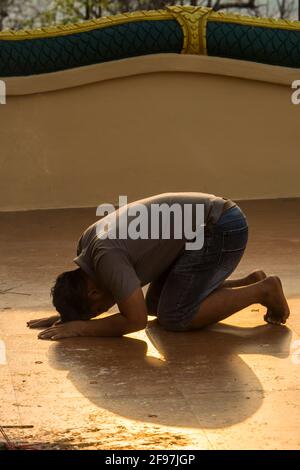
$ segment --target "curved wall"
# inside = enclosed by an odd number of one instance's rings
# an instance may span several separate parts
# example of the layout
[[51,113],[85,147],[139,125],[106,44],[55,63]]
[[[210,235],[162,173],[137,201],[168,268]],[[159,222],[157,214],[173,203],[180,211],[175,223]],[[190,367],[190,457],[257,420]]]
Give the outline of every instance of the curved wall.
[[170,54],[161,54],[107,63],[40,76],[7,79],[7,104],[0,107],[1,176],[0,195],[0,210],[95,206],[103,201],[116,203],[119,194],[125,194],[132,199],[156,193],[175,190],[206,191],[237,199],[287,197],[300,197],[299,178],[300,174],[298,128],[300,107],[291,104],[291,81],[300,78],[300,70],[211,57]]

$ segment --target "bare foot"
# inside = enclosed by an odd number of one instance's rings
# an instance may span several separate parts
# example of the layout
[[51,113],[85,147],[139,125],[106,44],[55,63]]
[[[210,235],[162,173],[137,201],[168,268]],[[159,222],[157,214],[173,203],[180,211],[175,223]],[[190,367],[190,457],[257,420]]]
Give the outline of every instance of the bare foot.
[[281,281],[279,277],[275,276],[270,276],[265,279],[264,284],[265,289],[266,287],[265,298],[265,302],[262,304],[268,308],[266,315],[264,316],[264,320],[269,323],[276,324],[286,323],[286,321],[289,316],[290,312],[288,304],[283,291]]
[[255,270],[247,276],[246,275],[247,285],[248,283],[250,284],[266,279],[267,277],[266,273],[262,270]]

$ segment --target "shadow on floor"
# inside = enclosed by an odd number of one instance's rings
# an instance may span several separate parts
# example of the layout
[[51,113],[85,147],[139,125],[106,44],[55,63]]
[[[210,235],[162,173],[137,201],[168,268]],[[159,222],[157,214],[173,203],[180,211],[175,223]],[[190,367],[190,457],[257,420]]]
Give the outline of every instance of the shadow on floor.
[[122,338],[81,338],[67,339],[53,345],[50,351],[50,365],[56,368],[70,371],[68,377],[80,393],[97,406],[130,419],[173,426],[208,428],[217,428],[229,426],[243,421],[252,415],[261,406],[264,394],[262,385],[255,373],[240,356],[244,354],[261,355],[262,369],[265,355],[273,355],[284,358],[288,355],[291,332],[287,327],[276,327],[265,325],[252,328],[241,328],[220,323],[204,330],[185,333],[176,333],[164,331],[155,320],[150,322],[145,333],[162,356],[163,360],[147,354],[148,347],[146,342],[128,337]]

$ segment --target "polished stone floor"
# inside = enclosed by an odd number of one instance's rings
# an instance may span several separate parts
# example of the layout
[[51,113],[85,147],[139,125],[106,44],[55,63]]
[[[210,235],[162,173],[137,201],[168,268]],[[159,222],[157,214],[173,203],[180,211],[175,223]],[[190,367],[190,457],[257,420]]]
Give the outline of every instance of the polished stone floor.
[[71,268],[77,241],[83,229],[95,220],[94,209],[84,209],[5,213],[0,214],[0,243],[1,249],[0,284],[0,425],[13,427],[4,429],[13,442],[32,443],[42,448],[119,449],[300,449],[300,200],[244,201],[240,203],[248,218],[250,229],[249,245],[235,276],[242,276],[257,268],[281,277],[291,310],[291,316],[286,326],[270,326],[263,322],[264,307],[254,305],[240,312],[224,322],[198,332],[176,333],[163,331],[152,316],[146,330],[123,338],[79,338],[52,342],[37,340],[37,331],[26,329],[26,320],[52,313],[49,290],[57,274]]

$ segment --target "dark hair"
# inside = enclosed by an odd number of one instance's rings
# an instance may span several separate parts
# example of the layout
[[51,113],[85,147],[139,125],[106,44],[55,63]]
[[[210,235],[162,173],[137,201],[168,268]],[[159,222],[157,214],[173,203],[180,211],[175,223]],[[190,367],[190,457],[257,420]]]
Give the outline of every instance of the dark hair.
[[85,279],[82,270],[80,268],[70,271],[64,272],[58,276],[51,290],[52,301],[55,308],[60,314],[62,323],[75,320],[81,320],[88,317],[90,313],[89,301],[88,301],[86,280]]

